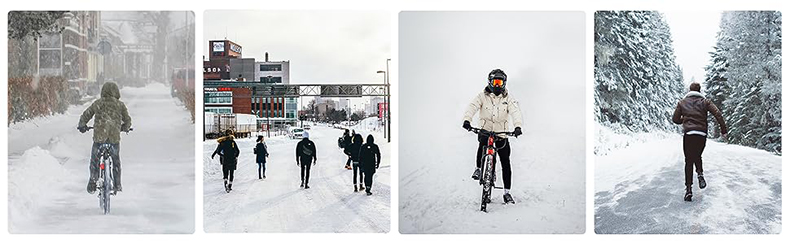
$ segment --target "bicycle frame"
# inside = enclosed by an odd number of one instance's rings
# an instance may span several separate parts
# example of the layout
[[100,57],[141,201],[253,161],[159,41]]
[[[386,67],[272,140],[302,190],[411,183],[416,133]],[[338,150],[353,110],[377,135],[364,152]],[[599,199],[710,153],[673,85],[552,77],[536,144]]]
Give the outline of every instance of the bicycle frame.
[[495,142],[500,139],[496,136],[500,134],[509,135],[513,135],[513,132],[491,132],[476,128],[470,128],[476,134],[486,136],[487,140],[486,147],[483,149],[485,153],[484,157],[480,160],[484,160],[482,164],[482,175],[479,181],[483,188],[482,192],[481,207],[481,211],[487,212],[487,204],[491,202],[490,197],[493,189],[500,189],[502,188],[495,185],[496,177],[496,173],[495,169],[496,165],[496,158],[498,149]]

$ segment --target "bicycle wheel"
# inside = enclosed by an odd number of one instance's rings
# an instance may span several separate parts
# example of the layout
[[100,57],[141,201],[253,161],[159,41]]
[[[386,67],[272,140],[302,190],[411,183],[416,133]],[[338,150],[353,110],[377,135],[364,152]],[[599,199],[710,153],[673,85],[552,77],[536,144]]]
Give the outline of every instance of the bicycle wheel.
[[112,188],[112,173],[111,166],[112,168],[112,163],[110,159],[104,159],[105,168],[103,169],[104,173],[102,191],[103,205],[104,215],[109,214],[110,210],[110,195]]
[[490,197],[493,185],[493,158],[491,155],[487,155],[484,162],[483,167],[483,177],[480,178],[483,180],[483,187],[481,203],[481,211],[487,212],[487,205],[490,201]]

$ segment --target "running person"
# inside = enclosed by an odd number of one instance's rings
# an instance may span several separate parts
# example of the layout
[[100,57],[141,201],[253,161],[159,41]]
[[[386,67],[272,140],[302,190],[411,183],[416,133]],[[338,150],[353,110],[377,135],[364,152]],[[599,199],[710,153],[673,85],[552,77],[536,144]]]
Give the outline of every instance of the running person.
[[87,186],[88,193],[93,194],[96,190],[96,181],[99,175],[99,146],[103,143],[108,143],[112,144],[110,152],[113,164],[114,187],[112,194],[122,191],[121,178],[121,164],[119,155],[120,145],[120,132],[128,132],[131,127],[131,118],[124,103],[119,100],[120,94],[117,84],[111,82],[107,82],[102,86],[101,97],[95,101],[84,111],[79,120],[77,129],[84,134],[88,129],[87,124],[91,119],[95,118],[94,123],[93,142],[89,169],[90,174]]
[[232,189],[232,185],[234,178],[234,172],[236,168],[237,164],[237,158],[240,152],[237,145],[234,140],[233,131],[228,129],[225,136],[218,139],[218,145],[211,157],[213,159],[215,155],[219,154],[221,158],[220,157],[220,162],[222,166],[224,184],[225,186],[226,192],[230,192]]
[[300,187],[302,187],[305,189],[309,189],[309,182],[311,163],[315,166],[317,159],[317,151],[315,145],[313,141],[309,140],[309,134],[306,130],[303,133],[303,139],[297,144],[296,149],[296,155],[297,165],[301,167],[301,183]]
[[706,144],[708,124],[707,117],[709,112],[714,116],[719,125],[723,138],[726,138],[727,130],[722,114],[716,106],[709,100],[704,97],[700,91],[701,87],[699,83],[694,82],[690,84],[690,90],[682,100],[677,105],[672,118],[672,121],[677,124],[682,124],[683,130],[683,145],[685,160],[685,180],[686,192],[684,196],[684,201],[691,201],[692,196],[693,172],[695,166],[697,171],[700,190],[706,188],[706,182],[703,176],[702,155]]
[[[463,128],[468,130],[472,129],[470,121],[479,110],[479,120],[480,128],[487,131],[498,132],[503,132],[508,131],[508,124],[510,121],[508,117],[512,118],[513,125],[515,126],[514,132],[516,137],[522,134],[522,117],[518,103],[513,97],[509,95],[506,86],[507,76],[501,69],[495,69],[490,72],[488,76],[488,83],[483,92],[479,93],[475,98],[468,106],[464,115]],[[510,155],[511,151],[507,137],[502,137],[494,144],[499,149],[498,153],[502,168],[502,173],[504,184],[504,193],[503,198],[506,203],[515,203],[510,193],[512,172],[510,162]],[[476,164],[476,168],[472,176],[473,179],[478,180],[481,174],[481,167],[484,147],[487,147],[487,138],[480,136],[478,138],[479,144],[475,159]]]

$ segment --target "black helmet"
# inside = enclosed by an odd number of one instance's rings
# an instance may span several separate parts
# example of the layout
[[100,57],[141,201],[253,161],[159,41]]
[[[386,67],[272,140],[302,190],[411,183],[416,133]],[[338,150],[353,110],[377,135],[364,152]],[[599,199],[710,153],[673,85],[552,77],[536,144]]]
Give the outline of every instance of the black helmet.
[[[493,69],[488,75],[488,87],[494,94],[498,95],[502,93],[505,89],[507,78],[507,76],[504,71],[503,71],[499,69]],[[496,80],[501,80],[501,84],[494,84]]]

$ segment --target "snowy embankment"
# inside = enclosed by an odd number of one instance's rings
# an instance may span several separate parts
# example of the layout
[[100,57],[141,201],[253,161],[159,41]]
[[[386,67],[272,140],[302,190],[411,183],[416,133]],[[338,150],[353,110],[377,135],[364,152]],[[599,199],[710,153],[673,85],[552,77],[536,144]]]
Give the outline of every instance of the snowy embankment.
[[[676,135],[668,138],[650,140],[614,150],[605,155],[597,155],[595,161],[595,233],[779,233],[781,229],[781,157],[761,150],[735,145],[725,144],[709,139],[703,154],[703,167],[708,186],[704,189],[699,189],[695,173],[693,189],[694,195],[692,202],[684,202],[684,159],[681,135]],[[651,138],[660,138],[664,135],[655,135]]]
[[[221,168],[218,157],[210,158],[218,143],[214,140],[208,140],[203,143],[204,181],[204,230],[211,233],[226,232],[388,232],[390,228],[390,147],[380,133],[373,133],[382,154],[382,162],[375,176],[372,192],[373,196],[366,196],[364,192],[353,192],[352,172],[343,168],[347,158],[337,146],[337,140],[344,131],[320,125],[314,125],[309,131],[311,140],[316,144],[318,157],[317,164],[312,166],[309,184],[311,189],[300,189],[300,168],[296,165],[295,148],[297,141],[283,136],[265,139],[270,156],[267,160],[266,169],[266,179],[259,180],[253,150],[256,143],[254,138],[240,138],[236,140],[241,151],[233,185],[233,191],[229,193],[224,192]],[[361,129],[357,130],[366,137],[367,133]]]
[[76,129],[80,114],[91,103],[70,107],[66,113],[9,125],[9,232],[14,233],[192,233],[194,228],[194,126],[190,120],[189,112],[184,109],[169,94],[169,88],[159,83],[154,83],[142,88],[122,88],[121,99],[127,105],[135,130],[128,134],[122,133],[120,146],[124,191],[112,198],[111,215],[103,215],[99,208],[96,196],[87,194],[85,187],[89,175],[88,166],[92,141],[92,133],[79,133]]

